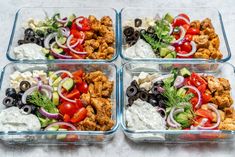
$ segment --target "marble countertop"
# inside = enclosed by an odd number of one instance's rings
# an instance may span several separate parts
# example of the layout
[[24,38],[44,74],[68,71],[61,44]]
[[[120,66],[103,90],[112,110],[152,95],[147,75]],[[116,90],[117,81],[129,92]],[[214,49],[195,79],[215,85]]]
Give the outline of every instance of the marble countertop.
[[[120,128],[112,141],[102,146],[61,146],[26,146],[22,145],[18,146],[11,146],[0,144],[0,156],[5,157],[43,157],[52,157],[50,156],[59,157],[76,157],[104,156],[121,157],[130,156],[141,157],[160,156],[167,157],[171,156],[178,157],[184,157],[189,156],[194,157],[211,157],[209,156],[217,157],[221,156],[226,157],[234,157],[235,151],[235,144],[195,144],[191,145],[183,144],[170,144],[166,145],[162,144],[137,144],[132,142],[125,137]],[[0,29],[0,68],[2,68],[9,62],[6,57],[5,53],[7,49],[8,43],[14,20],[15,12],[22,7],[51,7],[55,6],[60,7],[68,6],[85,7],[111,7],[119,10],[124,7],[157,7],[155,8],[164,7],[215,7],[221,12],[225,28],[232,53],[235,49],[235,30],[234,32],[235,24],[235,0],[166,0],[92,0],[19,0],[1,0],[0,3],[1,7],[0,12]],[[229,62],[235,64],[235,58],[233,55]]]

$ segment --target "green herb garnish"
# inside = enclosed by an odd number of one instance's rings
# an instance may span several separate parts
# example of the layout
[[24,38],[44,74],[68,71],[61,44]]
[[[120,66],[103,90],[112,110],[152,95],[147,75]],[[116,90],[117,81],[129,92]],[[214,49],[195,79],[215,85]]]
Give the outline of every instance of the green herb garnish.
[[34,93],[27,98],[27,101],[39,107],[42,107],[47,111],[51,113],[58,113],[58,109],[56,107],[48,97],[43,95],[38,91],[35,91]]

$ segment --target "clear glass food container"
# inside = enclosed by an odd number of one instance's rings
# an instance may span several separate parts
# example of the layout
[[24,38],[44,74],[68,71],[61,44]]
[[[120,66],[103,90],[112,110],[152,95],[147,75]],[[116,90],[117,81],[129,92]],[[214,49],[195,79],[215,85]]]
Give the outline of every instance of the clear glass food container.
[[[185,58],[131,58],[125,55],[125,44],[123,40],[123,26],[124,28],[126,22],[130,20],[132,21],[136,18],[153,18],[158,16],[163,17],[166,13],[170,13],[171,15],[176,16],[181,13],[184,13],[188,15],[191,20],[203,20],[206,18],[210,18],[215,29],[215,31],[218,35],[220,40],[220,49],[223,55],[223,58],[217,61],[225,62],[228,61],[231,57],[231,53],[229,45],[227,39],[223,24],[222,17],[220,13],[217,9],[213,8],[123,8],[120,13],[119,18],[120,25],[119,30],[120,28],[120,33],[119,44],[120,54],[124,62],[133,61],[147,61],[145,60],[152,61],[162,61],[160,60],[169,61],[173,61],[177,60],[182,61],[188,60],[189,61],[203,61],[207,60],[207,59],[191,58],[183,59]],[[215,60],[213,59],[209,59],[210,60]]]
[[[46,71],[50,70],[54,71],[59,70],[72,70],[74,71],[78,69],[82,69],[86,72],[90,72],[94,71],[99,70],[103,72],[107,75],[110,80],[114,81],[113,91],[111,95],[112,109],[112,120],[114,120],[114,125],[111,130],[107,131],[0,131],[0,141],[7,144],[28,144],[32,145],[36,144],[57,145],[62,145],[71,144],[78,145],[99,144],[103,144],[109,141],[113,138],[116,131],[118,127],[118,86],[118,79],[117,68],[114,64],[110,63],[73,63],[69,62],[57,63],[28,63],[14,62],[16,63],[11,63],[5,66],[2,72],[1,81],[1,86],[0,101],[2,101],[5,96],[5,90],[10,87],[10,74],[17,70],[22,72],[27,71],[38,70],[42,70]],[[64,139],[60,139],[61,136],[72,137],[76,136],[79,138],[68,140]],[[5,107],[1,102],[0,109],[1,112]]]
[[[15,16],[15,19],[10,39],[7,51],[7,58],[11,61],[18,61],[15,56],[13,52],[14,47],[18,46],[17,42],[24,37],[24,27],[29,19],[42,20],[48,17],[46,16],[51,17],[57,13],[61,13],[61,16],[66,17],[71,15],[74,14],[77,16],[84,16],[88,17],[89,15],[93,15],[97,18],[99,19],[104,16],[108,16],[112,19],[115,38],[114,48],[115,50],[112,59],[108,59],[104,60],[100,59],[59,59],[56,60],[73,60],[80,61],[78,60],[87,61],[96,61],[98,62],[107,61],[111,62],[115,60],[118,56],[117,45],[118,47],[118,15],[116,10],[112,8],[90,8],[68,7],[44,7],[38,8],[30,7],[26,7],[18,10]],[[24,60],[31,61],[28,59],[19,59],[24,61],[26,61]]]
[[155,62],[132,62],[124,64],[120,72],[120,91],[121,95],[120,100],[120,122],[124,132],[127,137],[131,140],[135,142],[143,142],[166,143],[190,143],[223,142],[231,142],[235,140],[235,131],[219,130],[133,130],[129,129],[126,125],[125,115],[126,111],[126,105],[128,104],[128,100],[126,94],[126,90],[132,80],[133,76],[138,76],[142,72],[154,73],[156,72],[162,74],[169,74],[172,68],[176,67],[186,67],[190,70],[200,73],[208,74],[213,75],[217,77],[221,77],[225,78],[229,80],[231,86],[231,90],[232,98],[235,99],[235,91],[234,93],[235,84],[234,80],[235,76],[234,72],[234,68],[231,64],[227,63],[217,63],[185,62],[184,63],[178,62],[163,62],[159,63]]

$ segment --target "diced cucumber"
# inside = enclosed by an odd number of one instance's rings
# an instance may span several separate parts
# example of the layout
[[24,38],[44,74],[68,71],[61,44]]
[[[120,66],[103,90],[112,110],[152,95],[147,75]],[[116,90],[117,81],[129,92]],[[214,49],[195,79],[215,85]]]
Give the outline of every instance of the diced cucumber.
[[181,88],[177,91],[177,95],[180,96],[185,96],[185,95],[187,91],[185,89]]
[[186,68],[182,68],[180,71],[180,73],[183,77],[187,77],[191,75],[191,72]]
[[74,14],[73,14],[69,16],[69,20],[72,21],[75,19],[76,19],[76,15]]
[[55,59],[54,56],[50,55],[46,58],[48,58],[48,60],[54,60]]
[[[56,136],[57,141],[58,140],[61,140],[65,139],[67,135],[65,134],[60,134]],[[63,129],[62,128],[58,129],[58,131],[67,131],[67,129]]]
[[58,87],[53,87],[53,91],[58,91]]
[[172,23],[174,19],[174,17],[168,13],[164,16],[164,20],[169,21],[167,22]]
[[176,54],[177,55],[175,51],[172,51],[171,53],[173,56],[173,58],[176,58]]
[[58,42],[62,44],[64,44],[66,42],[66,38],[64,37],[59,37]]
[[59,53],[60,54],[64,53],[63,49],[61,48],[54,48],[55,53]]
[[50,51],[48,49],[44,48],[43,47],[41,51],[46,55],[46,54],[50,54]]
[[64,83],[63,81],[62,87],[66,89],[68,91],[72,89],[74,85],[74,82],[72,78],[68,78]]
[[168,54],[163,58],[174,58],[173,54],[169,53],[170,54]]
[[53,92],[52,99],[53,104],[57,106],[58,104],[59,106],[59,94],[57,92]]
[[160,48],[160,56],[163,57],[167,56],[171,51],[167,48],[162,48],[164,47]]
[[[54,72],[50,71],[49,71],[48,74],[49,77],[53,77],[51,76],[55,77],[53,76]],[[56,78],[58,77],[56,76],[55,74]]]
[[59,83],[63,80],[61,79],[63,78],[59,77],[53,82],[52,86],[54,87],[58,87]]

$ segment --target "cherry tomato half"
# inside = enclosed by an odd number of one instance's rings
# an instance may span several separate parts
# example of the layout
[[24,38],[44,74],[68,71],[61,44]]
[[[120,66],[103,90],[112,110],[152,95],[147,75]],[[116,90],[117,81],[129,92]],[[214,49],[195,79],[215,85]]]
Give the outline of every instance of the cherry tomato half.
[[213,120],[213,116],[211,111],[209,110],[201,109],[201,108],[197,110],[196,110],[195,114],[198,116],[205,118],[208,118],[211,122]]
[[85,119],[87,114],[87,112],[86,108],[83,107],[77,111],[73,116],[71,119],[71,122],[76,123],[81,121]]
[[189,53],[192,49],[192,47],[190,43],[191,42],[184,42],[181,47],[182,51],[185,51]]
[[180,52],[181,50],[181,46],[176,46],[175,49],[176,52]]
[[193,37],[192,35],[188,34],[185,35],[185,40],[188,41],[192,41]]
[[186,34],[195,35],[199,35],[200,34],[200,30],[195,28],[190,28],[188,29]]
[[189,21],[190,21],[190,19],[188,15],[184,13],[182,13],[177,16],[181,16],[185,18]]
[[82,93],[87,93],[88,91],[88,87],[87,83],[83,81],[84,82],[79,83],[77,86],[78,90]]
[[77,108],[75,104],[70,102],[62,102],[64,103],[60,104],[58,108],[60,113],[63,115],[68,114],[66,115],[73,116],[73,114],[77,112]]

